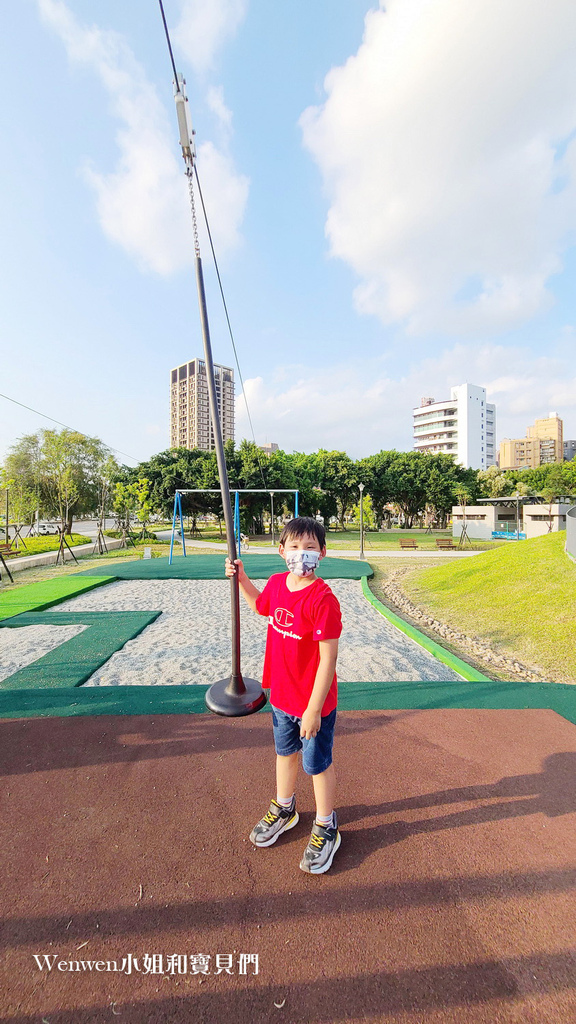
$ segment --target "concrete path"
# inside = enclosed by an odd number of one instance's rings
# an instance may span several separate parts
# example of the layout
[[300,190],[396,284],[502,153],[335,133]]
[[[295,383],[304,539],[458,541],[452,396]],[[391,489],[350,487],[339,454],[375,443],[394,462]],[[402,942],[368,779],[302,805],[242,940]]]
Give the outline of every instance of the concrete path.
[[[363,555],[364,559],[385,557],[396,558],[400,557],[417,558],[459,558],[482,554],[482,551],[462,550],[443,551],[437,550],[411,550],[411,551],[396,549],[392,551],[366,548]],[[226,552],[225,543],[199,541],[186,538],[186,547],[201,548]],[[336,548],[328,548],[328,554],[334,557],[349,557],[358,559],[362,557],[359,550],[351,550]],[[264,553],[268,554],[272,551],[277,551],[277,545],[259,546],[250,544],[248,548],[244,549],[244,553]],[[170,539],[171,533],[168,531],[157,535],[163,539]],[[181,543],[177,538],[175,543],[181,548]]]

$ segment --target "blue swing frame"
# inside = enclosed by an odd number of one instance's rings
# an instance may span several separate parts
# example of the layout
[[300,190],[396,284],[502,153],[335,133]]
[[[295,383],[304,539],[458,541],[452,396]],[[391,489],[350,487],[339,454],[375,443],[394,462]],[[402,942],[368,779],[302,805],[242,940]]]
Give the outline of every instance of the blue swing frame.
[[[295,519],[299,514],[299,489],[277,489],[273,488],[269,490],[261,489],[230,489],[235,496],[234,515],[234,529],[238,554],[241,554],[240,512],[239,499],[239,493],[265,493],[269,494],[282,493],[293,493],[295,497]],[[220,489],[200,488],[196,489],[188,489],[176,490],[174,504],[169,561],[172,565],[177,516],[179,520],[183,550],[183,556],[186,557],[186,552],[181,497],[182,493],[199,493],[216,492],[220,493]]]

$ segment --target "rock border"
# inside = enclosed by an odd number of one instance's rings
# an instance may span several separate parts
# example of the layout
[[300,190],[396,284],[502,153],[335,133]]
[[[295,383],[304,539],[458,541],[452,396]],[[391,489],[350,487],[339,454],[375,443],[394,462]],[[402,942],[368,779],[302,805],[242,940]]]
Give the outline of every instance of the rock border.
[[438,634],[445,640],[454,642],[471,656],[499,670],[509,671],[522,680],[533,682],[554,682],[546,677],[534,666],[526,665],[515,659],[493,651],[487,643],[456,630],[415,606],[402,589],[400,583],[401,578],[412,568],[406,566],[392,571],[382,584],[385,595],[396,608],[419,624],[424,625]]

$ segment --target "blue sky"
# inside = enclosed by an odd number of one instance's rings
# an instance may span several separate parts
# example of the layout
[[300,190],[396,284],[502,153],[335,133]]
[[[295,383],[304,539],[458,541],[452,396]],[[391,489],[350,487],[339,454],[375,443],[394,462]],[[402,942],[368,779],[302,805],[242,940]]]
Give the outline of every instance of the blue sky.
[[[467,381],[484,386],[497,407],[497,436],[524,436],[526,425],[554,410],[564,417],[565,437],[576,437],[575,312],[576,162],[576,8],[572,0],[391,0],[386,5],[359,0],[276,3],[264,0],[164,0],[178,67],[185,75],[197,140],[198,164],[258,444],[272,439],[288,450],[344,449],[357,458],[388,447],[411,449],[411,411],[423,395],[445,398],[451,385]],[[178,146],[171,70],[157,1],[20,0],[12,9],[0,40],[2,162],[0,275],[2,330],[0,391],[141,460],[168,446],[168,385],[170,368],[201,353],[187,190]],[[202,244],[215,361],[235,365],[205,240]],[[18,437],[50,423],[0,398],[0,458]],[[237,411],[237,438],[251,435],[241,399]]]

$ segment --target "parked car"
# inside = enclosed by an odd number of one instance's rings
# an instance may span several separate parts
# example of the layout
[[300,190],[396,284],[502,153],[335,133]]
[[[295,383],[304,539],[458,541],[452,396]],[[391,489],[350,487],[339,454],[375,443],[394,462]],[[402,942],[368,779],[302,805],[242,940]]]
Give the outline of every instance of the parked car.
[[38,536],[58,535],[60,531],[58,525],[51,523],[40,523],[38,527]]

